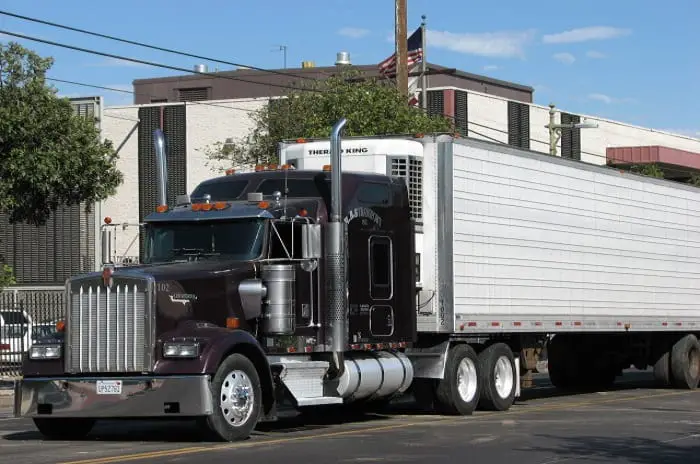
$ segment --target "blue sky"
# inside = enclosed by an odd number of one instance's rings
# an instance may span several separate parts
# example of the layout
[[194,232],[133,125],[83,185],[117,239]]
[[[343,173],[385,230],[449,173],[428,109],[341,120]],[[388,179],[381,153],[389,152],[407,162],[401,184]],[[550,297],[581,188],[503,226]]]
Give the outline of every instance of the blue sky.
[[[700,28],[696,27],[700,12],[700,0],[590,0],[574,2],[505,0],[480,2],[461,0],[408,0],[409,33],[419,26],[421,13],[428,15],[428,60],[437,64],[533,86],[536,103],[546,105],[550,101],[567,110],[700,137]],[[337,51],[349,51],[354,64],[378,63],[394,51],[388,39],[394,32],[394,0],[305,0],[301,1],[203,0],[196,2],[180,0],[121,0],[117,2],[61,2],[45,0],[4,0],[2,8],[17,13],[180,50],[266,68],[280,68],[284,62],[278,45],[287,45],[287,66],[294,67],[304,60],[312,60],[318,65],[332,65]],[[57,60],[49,74],[53,77],[130,90],[133,78],[172,75],[173,71],[128,63],[27,41],[26,45]],[[126,56],[190,68],[196,63],[193,59],[114,42],[0,15],[0,29]],[[66,95],[89,95],[101,91],[61,84],[57,87]],[[130,103],[131,95],[104,92],[108,104]]]

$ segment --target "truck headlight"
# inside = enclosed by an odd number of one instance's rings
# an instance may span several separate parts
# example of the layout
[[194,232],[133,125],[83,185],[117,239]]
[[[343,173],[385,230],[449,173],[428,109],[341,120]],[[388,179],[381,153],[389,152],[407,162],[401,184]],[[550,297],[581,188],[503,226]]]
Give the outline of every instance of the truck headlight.
[[163,356],[167,358],[195,358],[199,356],[199,342],[165,342],[163,346]]
[[61,358],[62,354],[62,345],[58,344],[49,344],[45,345],[33,345],[30,349],[30,358],[34,360],[55,359]]

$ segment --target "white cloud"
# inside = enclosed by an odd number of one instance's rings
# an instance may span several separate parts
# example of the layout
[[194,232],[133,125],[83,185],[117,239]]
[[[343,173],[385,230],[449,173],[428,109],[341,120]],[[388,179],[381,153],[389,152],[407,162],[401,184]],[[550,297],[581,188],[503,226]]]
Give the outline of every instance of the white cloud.
[[525,46],[534,38],[534,30],[520,31],[508,31],[484,33],[455,33],[444,31],[427,30],[427,37],[428,47],[440,48],[460,53],[499,58],[525,58]]
[[594,40],[603,40],[617,38],[631,34],[631,30],[606,26],[591,26],[593,27],[578,28],[554,34],[544,35],[542,41],[549,44],[556,44],[582,42]]
[[610,104],[613,102],[613,98],[607,95],[598,93],[592,93],[588,95],[588,99],[602,102],[606,104]]
[[595,59],[603,59],[607,57],[604,53],[592,50],[589,51],[585,53],[588,58]]
[[500,69],[500,66],[496,65],[487,65],[483,66],[483,68],[484,71],[494,71]]
[[338,30],[337,33],[340,35],[356,39],[364,37],[370,34],[370,31],[366,29],[360,28],[349,27],[345,27]]
[[598,101],[606,104],[621,103],[635,103],[636,101],[635,99],[627,97],[623,98],[612,97],[608,95],[600,93],[591,93],[586,97],[590,100]]
[[556,53],[552,56],[555,60],[565,64],[573,64],[576,60],[576,58],[570,53],[564,52],[560,52],[562,53]]

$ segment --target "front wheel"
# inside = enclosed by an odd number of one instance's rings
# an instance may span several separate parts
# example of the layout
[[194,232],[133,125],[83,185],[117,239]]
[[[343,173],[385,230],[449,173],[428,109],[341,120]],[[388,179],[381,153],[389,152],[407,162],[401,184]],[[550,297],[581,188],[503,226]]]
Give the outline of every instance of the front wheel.
[[95,424],[95,420],[78,418],[36,418],[32,420],[40,433],[49,439],[64,440],[72,440],[81,439],[89,434]]
[[256,369],[252,362],[245,356],[236,353],[229,356],[221,363],[215,375],[211,386],[214,408],[213,414],[207,417],[205,424],[222,439],[229,442],[243,440],[249,437],[256,425],[261,414],[262,404],[262,392],[260,380]]

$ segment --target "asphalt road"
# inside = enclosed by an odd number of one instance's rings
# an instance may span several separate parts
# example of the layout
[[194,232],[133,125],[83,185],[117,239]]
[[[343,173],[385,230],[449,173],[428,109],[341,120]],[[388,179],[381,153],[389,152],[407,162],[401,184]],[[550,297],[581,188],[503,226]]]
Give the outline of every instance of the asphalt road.
[[124,462],[165,463],[205,461],[209,464],[245,462],[324,464],[332,462],[343,463],[390,462],[495,464],[516,462],[520,464],[551,464],[563,462],[653,464],[693,463],[700,461],[700,392],[653,389],[646,373],[626,376],[614,391],[589,394],[560,396],[548,387],[532,389],[507,413],[478,413],[470,417],[445,417],[424,415],[407,404],[396,405],[387,414],[352,417],[291,418],[262,426],[249,441],[234,444],[202,442],[198,431],[192,423],[154,422],[105,422],[98,425],[86,440],[74,442],[43,442],[30,421],[7,418],[0,419],[0,454],[3,462],[35,464],[42,463],[103,464]]

